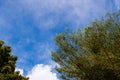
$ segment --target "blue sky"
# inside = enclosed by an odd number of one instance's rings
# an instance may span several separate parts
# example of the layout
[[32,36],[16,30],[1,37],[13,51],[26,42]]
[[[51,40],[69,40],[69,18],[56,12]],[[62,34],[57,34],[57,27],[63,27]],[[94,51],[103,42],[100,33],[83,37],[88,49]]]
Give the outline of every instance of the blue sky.
[[[95,19],[99,19],[103,16],[108,12],[112,12],[118,10],[120,7],[120,0],[0,0],[0,39],[5,41],[6,45],[10,45],[12,48],[12,54],[16,55],[20,59],[18,59],[16,67],[24,72],[24,75],[29,75],[33,73],[36,68],[41,70],[46,68],[48,65],[50,69],[47,70],[51,72],[50,74],[52,74],[51,70],[55,64],[51,59],[50,51],[55,50],[56,45],[55,47],[54,39],[57,34],[64,31],[66,27],[67,27],[74,30],[77,28],[81,28],[82,29],[87,25],[88,25]],[[33,78],[29,79],[32,80],[35,78],[31,79]]]

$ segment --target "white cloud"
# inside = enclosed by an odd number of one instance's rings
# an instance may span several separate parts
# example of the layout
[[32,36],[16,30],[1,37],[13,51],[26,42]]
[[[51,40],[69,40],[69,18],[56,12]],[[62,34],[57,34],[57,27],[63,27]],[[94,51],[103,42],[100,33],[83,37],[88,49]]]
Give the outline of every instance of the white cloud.
[[28,73],[27,77],[29,77],[29,80],[58,80],[55,73],[51,72],[51,68],[52,70],[51,66],[47,65],[40,64],[36,64],[38,65],[34,66],[32,70]]
[[23,75],[23,69],[17,68],[16,67],[15,71],[20,71],[20,74]]
[[[56,73],[52,72],[52,70],[53,66],[41,64],[38,64],[34,66],[31,71],[29,71],[26,77],[29,77],[29,80],[59,80],[57,77]],[[20,71],[20,74],[23,75],[24,73],[23,69],[19,68],[16,68],[15,71]]]

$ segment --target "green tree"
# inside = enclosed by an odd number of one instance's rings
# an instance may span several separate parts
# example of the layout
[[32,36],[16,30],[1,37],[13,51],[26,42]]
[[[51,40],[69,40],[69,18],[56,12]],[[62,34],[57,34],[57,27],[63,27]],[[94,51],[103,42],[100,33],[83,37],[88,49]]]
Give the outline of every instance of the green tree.
[[115,12],[117,13],[109,14],[101,20],[100,21],[96,20],[89,26],[85,27],[84,31],[79,30],[81,29],[76,30],[78,31],[72,32],[68,30],[65,32],[58,34],[55,39],[56,45],[58,46],[57,50],[52,52],[52,57],[55,62],[59,64],[57,65],[60,65],[55,68],[58,73],[59,73],[59,77],[63,80],[120,80],[120,12]]
[[15,73],[15,64],[17,60],[17,57],[12,55],[11,52],[11,47],[9,46],[4,46],[4,41],[0,41],[0,80],[27,80],[29,79],[19,74],[19,71],[16,71]]

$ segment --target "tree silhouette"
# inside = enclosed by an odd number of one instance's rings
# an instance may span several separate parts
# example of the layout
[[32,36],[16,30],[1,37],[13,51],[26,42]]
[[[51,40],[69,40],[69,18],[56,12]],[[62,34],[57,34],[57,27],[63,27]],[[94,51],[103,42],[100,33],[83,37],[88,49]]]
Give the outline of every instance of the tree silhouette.
[[17,60],[17,57],[12,55],[11,52],[11,47],[9,46],[4,46],[4,41],[0,41],[0,80],[27,80],[29,79],[19,74],[21,72],[17,71],[15,73],[15,64]]

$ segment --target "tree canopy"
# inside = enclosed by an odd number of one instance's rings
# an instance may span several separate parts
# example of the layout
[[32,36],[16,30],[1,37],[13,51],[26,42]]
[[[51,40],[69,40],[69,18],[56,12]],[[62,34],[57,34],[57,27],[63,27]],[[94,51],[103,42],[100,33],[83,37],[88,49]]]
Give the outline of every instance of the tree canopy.
[[91,25],[85,27],[85,29],[83,30],[78,29],[78,30],[73,32],[73,31],[68,30],[65,32],[61,33],[56,36],[55,40],[57,47],[58,45],[57,50],[52,52],[52,57],[55,62],[59,65],[55,68],[58,73],[59,73],[59,77],[63,80],[120,80],[120,11],[117,12],[112,14],[108,14],[101,20],[97,20],[93,21]]
[[1,41],[0,39],[0,80],[27,80],[29,79],[19,74],[21,72],[17,71],[15,73],[15,64],[17,60],[17,57],[11,54],[11,47],[9,46],[4,46],[4,41]]

